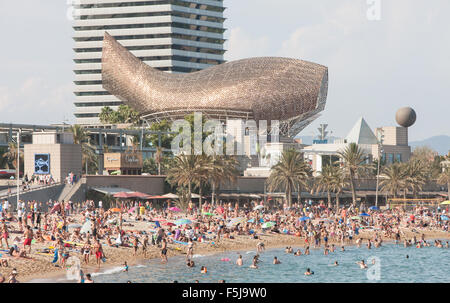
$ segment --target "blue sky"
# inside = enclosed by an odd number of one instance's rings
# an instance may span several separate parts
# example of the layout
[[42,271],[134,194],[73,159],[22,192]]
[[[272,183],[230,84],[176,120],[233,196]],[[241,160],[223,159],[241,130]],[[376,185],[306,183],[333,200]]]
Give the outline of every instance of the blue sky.
[[[412,106],[418,114],[418,120],[410,130],[410,140],[419,140],[436,135],[450,135],[448,118],[450,111],[450,20],[446,17],[450,7],[449,0],[381,0],[381,21],[369,21],[367,17],[369,6],[366,0],[224,0],[226,11],[227,60],[261,56],[280,56],[306,60],[328,66],[330,79],[327,106],[321,117],[303,131],[302,135],[316,135],[318,124],[327,123],[335,136],[345,136],[359,117],[363,116],[372,128],[387,125],[395,125],[395,111],[402,106]],[[19,1],[0,1],[0,113],[2,122],[15,122],[40,124],[61,123],[64,119],[73,122],[73,47],[71,21],[67,18],[68,6],[65,0],[23,0]]]

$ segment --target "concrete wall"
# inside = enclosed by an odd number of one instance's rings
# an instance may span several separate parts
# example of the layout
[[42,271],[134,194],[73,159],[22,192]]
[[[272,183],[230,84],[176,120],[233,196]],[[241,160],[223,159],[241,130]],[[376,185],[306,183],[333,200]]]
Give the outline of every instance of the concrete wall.
[[165,176],[144,176],[122,175],[118,176],[94,175],[87,175],[86,178],[86,185],[88,188],[95,187],[119,187],[141,192],[152,195],[159,195],[164,194],[164,184]]
[[[62,183],[61,185],[51,186],[53,187],[47,187],[43,189],[22,193],[20,195],[20,200],[25,201],[31,201],[35,200],[38,202],[47,202],[51,199],[52,201],[56,201],[64,187]],[[7,198],[7,199],[13,207],[13,211],[16,211],[17,200],[17,196],[13,195]],[[43,210],[46,211],[46,204],[43,203]]]
[[34,174],[34,155],[39,153],[46,154],[50,154],[50,172],[56,182],[61,182],[71,172],[77,175],[81,175],[82,170],[81,166],[82,162],[81,145],[73,144],[27,144],[24,146],[25,166],[24,171],[29,177]]

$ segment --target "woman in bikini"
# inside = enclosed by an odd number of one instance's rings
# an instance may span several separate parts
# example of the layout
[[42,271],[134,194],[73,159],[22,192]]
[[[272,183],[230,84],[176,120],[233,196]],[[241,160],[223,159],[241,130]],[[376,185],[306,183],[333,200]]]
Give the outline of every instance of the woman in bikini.
[[87,239],[82,249],[83,254],[83,258],[86,265],[87,264],[89,263],[89,257],[91,253],[91,247],[89,239]]

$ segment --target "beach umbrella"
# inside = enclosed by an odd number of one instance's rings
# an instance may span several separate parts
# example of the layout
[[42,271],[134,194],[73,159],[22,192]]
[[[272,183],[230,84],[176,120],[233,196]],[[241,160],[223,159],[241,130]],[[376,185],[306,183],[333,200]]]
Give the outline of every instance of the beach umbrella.
[[277,224],[274,222],[267,222],[263,224],[260,226],[263,228],[269,228],[274,226]]
[[214,216],[214,214],[209,212],[204,212],[201,214],[208,216]]
[[108,211],[115,212],[121,212],[121,209],[117,208],[112,208]]
[[449,217],[445,215],[441,215],[441,220],[446,221],[450,220],[449,219]]
[[450,205],[450,200],[448,200],[443,202],[442,201],[441,205]]
[[166,194],[162,196],[169,199],[178,199],[179,197],[180,196],[170,193]]
[[80,224],[70,224],[69,223],[68,228],[80,228],[83,226]]
[[178,212],[179,212],[182,210],[176,207],[172,207],[168,209],[171,211]]
[[216,208],[216,210],[217,212],[222,214],[223,212],[224,214],[224,208],[220,206]]
[[233,226],[247,221],[247,219],[243,217],[236,217],[238,218],[234,218],[226,225],[230,226]]
[[254,207],[253,210],[259,210],[264,209],[264,206],[262,205],[258,205]]
[[366,213],[362,213],[358,216],[362,216],[366,217],[370,216],[370,215]]
[[253,218],[247,221],[249,223],[254,223],[255,221],[255,219]]
[[305,216],[303,217],[302,217],[297,220],[302,221],[310,220],[310,217]]
[[193,222],[191,220],[187,219],[180,219],[174,222],[176,226],[177,225],[181,225],[190,224]]
[[132,207],[128,212],[129,213],[131,213],[135,211],[136,210],[136,206]]
[[130,194],[129,194],[126,192],[119,192],[115,194],[114,193],[113,197],[118,198],[130,198]]
[[163,225],[168,226],[175,226],[175,224],[171,222],[165,222],[167,223],[163,223]]
[[352,218],[351,216],[351,219],[356,220],[361,220],[361,218],[357,216],[353,216]]
[[373,210],[378,210],[380,209],[376,206],[372,206],[368,209]]

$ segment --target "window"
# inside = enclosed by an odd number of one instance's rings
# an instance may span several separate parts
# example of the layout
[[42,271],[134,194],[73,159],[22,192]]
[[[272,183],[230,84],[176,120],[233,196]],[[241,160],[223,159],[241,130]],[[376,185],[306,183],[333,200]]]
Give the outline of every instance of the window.
[[389,163],[393,163],[394,161],[394,154],[390,153],[388,155],[388,161]]
[[400,163],[401,161],[402,163],[402,155],[400,154],[396,154],[396,161]]

